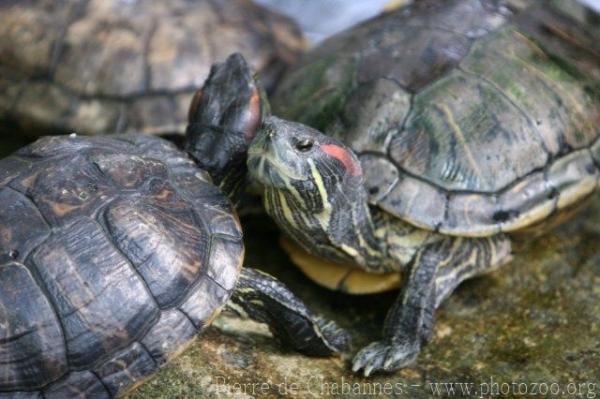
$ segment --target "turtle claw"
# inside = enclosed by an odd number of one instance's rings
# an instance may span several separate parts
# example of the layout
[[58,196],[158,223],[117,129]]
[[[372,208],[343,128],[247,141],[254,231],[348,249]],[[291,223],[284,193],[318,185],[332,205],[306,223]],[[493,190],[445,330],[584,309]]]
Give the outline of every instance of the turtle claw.
[[421,350],[418,344],[406,342],[380,341],[376,341],[363,348],[354,358],[352,370],[356,372],[362,369],[365,377],[369,376],[374,372],[391,372],[407,366],[413,363]]

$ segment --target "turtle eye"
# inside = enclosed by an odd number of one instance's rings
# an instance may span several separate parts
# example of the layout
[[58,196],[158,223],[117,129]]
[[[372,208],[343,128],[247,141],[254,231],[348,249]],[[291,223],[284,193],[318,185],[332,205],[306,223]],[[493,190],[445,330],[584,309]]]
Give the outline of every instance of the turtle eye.
[[295,144],[296,149],[301,152],[306,152],[312,149],[313,145],[313,141],[309,139],[302,139]]

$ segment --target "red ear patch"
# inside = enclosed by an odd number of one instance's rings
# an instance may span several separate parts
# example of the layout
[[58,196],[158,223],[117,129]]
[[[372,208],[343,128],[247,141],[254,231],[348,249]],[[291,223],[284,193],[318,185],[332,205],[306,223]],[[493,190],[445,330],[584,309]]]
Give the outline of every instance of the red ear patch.
[[347,172],[353,176],[357,176],[362,174],[362,170],[359,163],[353,160],[352,156],[349,154],[347,150],[340,146],[333,144],[324,144],[319,147],[323,152],[335,158],[342,163]]
[[244,136],[248,142],[252,140],[255,137],[261,122],[261,105],[260,92],[256,87],[252,87],[252,91],[247,107],[247,120],[244,127]]

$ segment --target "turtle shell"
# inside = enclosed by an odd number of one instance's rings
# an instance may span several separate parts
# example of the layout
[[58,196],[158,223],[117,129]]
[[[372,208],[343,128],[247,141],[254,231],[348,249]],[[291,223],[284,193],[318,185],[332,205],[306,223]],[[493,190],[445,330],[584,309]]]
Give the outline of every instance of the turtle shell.
[[288,19],[246,0],[213,1],[209,0],[140,1],[108,0],[81,0],[65,1],[43,0],[13,1],[0,1],[0,117],[15,121],[29,134],[63,131],[68,133],[97,134],[139,132],[156,134],[184,132],[188,107],[194,92],[201,87],[213,63],[224,60],[230,53],[241,52],[255,70],[260,72],[263,83],[268,89],[295,58],[304,45],[299,29]]
[[307,54],[296,69],[284,78],[273,99],[275,114],[313,126],[351,146],[360,157],[371,202],[388,212],[419,227],[458,236],[482,236],[519,230],[535,224],[589,196],[598,187],[600,155],[600,39],[546,5],[511,10],[496,2],[481,0],[425,0],[374,19],[328,40]]
[[153,136],[121,136],[86,138],[61,136],[43,138],[0,161],[0,338],[0,396],[62,398],[75,396],[99,398],[118,396],[138,383],[179,352],[210,322],[231,294],[239,274],[243,256],[243,247],[240,226],[229,202],[201,171],[182,153],[169,143]]

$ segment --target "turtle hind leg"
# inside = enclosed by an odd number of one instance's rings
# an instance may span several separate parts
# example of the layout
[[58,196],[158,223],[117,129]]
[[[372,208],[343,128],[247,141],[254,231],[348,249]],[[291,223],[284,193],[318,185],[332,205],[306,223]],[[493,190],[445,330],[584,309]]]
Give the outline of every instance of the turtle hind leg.
[[510,241],[505,237],[501,235],[487,238],[456,238],[448,237],[424,247],[417,255],[408,270],[408,277],[398,298],[388,313],[383,330],[383,339],[372,343],[361,350],[355,357],[353,363],[353,371],[363,370],[366,377],[375,371],[393,371],[409,365],[414,361],[420,352],[422,345],[429,339],[433,327],[435,310],[448,295],[465,279],[488,272],[496,268],[510,260]]
[[313,356],[325,356],[342,351],[349,345],[349,335],[334,323],[313,314],[300,299],[295,296],[285,285],[270,275],[252,268],[243,268],[235,290],[226,307],[238,314],[268,325],[274,336],[285,345],[305,354]]

